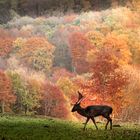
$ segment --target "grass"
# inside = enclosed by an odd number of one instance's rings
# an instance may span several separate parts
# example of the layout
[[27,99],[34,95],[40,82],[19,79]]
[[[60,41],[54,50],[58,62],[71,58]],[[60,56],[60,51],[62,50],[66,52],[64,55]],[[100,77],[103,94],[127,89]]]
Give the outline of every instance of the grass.
[[83,126],[82,122],[80,123],[75,123],[70,121],[66,121],[57,119],[49,118],[34,118],[30,117],[12,116],[4,116],[0,118],[0,140],[140,140],[140,125],[126,124],[122,125],[122,126],[117,128],[113,128],[113,130],[104,130],[104,128],[102,124],[98,124],[100,130],[96,131],[92,124],[87,125],[87,130],[85,131],[82,130]]

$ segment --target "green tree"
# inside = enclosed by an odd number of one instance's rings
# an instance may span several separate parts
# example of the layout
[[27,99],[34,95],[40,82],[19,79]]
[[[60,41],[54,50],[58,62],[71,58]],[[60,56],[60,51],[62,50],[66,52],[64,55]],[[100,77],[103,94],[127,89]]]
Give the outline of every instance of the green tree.
[[31,80],[26,82],[22,79],[18,73],[12,72],[8,72],[8,74],[11,78],[12,82],[12,86],[14,93],[17,97],[17,99],[13,109],[16,112],[21,113],[23,110],[25,113],[25,115],[28,111],[32,111],[33,109],[34,108],[39,106],[39,102],[41,95],[40,97],[39,87],[40,87],[38,83],[35,81]]

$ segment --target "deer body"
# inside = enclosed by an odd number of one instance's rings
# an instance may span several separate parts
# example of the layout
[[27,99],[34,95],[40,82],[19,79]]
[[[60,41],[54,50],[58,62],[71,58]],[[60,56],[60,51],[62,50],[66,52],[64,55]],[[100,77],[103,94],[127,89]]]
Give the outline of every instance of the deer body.
[[85,109],[86,112],[89,113],[90,116],[95,116],[93,117],[100,116],[104,116],[105,114],[110,115],[112,112],[112,108],[108,106],[104,105],[105,106],[101,105],[92,105],[94,106],[89,106],[86,108]]
[[83,99],[83,95],[82,97],[81,93],[79,93],[79,98],[77,102],[72,109],[72,112],[78,111],[76,112],[83,116],[87,118],[87,119],[84,126],[84,131],[85,129],[87,124],[90,119],[92,120],[97,130],[98,128],[94,119],[95,118],[93,117],[102,116],[107,119],[107,122],[105,128],[106,130],[109,122],[110,122],[110,129],[112,129],[112,119],[110,118],[110,114],[111,114],[113,110],[112,107],[105,105],[97,105],[87,106],[86,108],[82,108],[80,105],[80,104],[82,100],[80,99]]

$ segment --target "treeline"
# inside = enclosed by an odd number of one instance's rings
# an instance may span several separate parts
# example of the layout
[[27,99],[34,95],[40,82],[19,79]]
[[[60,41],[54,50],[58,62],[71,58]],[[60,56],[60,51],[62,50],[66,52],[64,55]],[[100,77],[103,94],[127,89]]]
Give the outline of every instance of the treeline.
[[51,15],[55,14],[52,12],[56,11],[61,13],[78,12],[86,11],[91,10],[101,10],[116,6],[127,6],[131,7],[133,4],[132,0],[52,0],[54,1],[50,0],[0,0],[0,23],[4,23],[11,19],[13,16],[13,12],[10,10],[13,10],[20,15],[24,16],[25,15],[36,16],[47,15]]

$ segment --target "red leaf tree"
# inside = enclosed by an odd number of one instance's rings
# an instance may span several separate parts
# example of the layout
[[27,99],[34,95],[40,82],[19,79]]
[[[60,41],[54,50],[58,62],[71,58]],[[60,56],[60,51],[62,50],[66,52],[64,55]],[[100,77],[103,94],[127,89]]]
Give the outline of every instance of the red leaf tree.
[[93,47],[88,40],[84,35],[85,34],[78,32],[74,32],[76,33],[73,33],[69,39],[69,46],[71,51],[73,66],[75,71],[81,74],[81,73],[88,72],[89,68],[89,65],[87,61],[86,60],[87,51],[93,48]]
[[49,82],[45,82],[45,84],[43,86],[43,90],[42,103],[42,107],[44,111],[43,115],[44,114],[48,116],[60,118],[67,118],[68,116],[68,112],[66,104],[66,101],[64,96],[61,90],[55,85]]
[[57,67],[53,69],[52,79],[50,79],[54,82],[56,82],[56,81],[60,79],[58,78],[65,77],[69,77],[70,78],[76,76],[74,74],[70,72],[63,68],[59,68]]
[[122,100],[123,93],[122,92],[123,88],[127,85],[128,81],[128,77],[127,76],[120,65],[119,59],[118,57],[118,53],[114,53],[111,48],[102,48],[96,55],[96,59],[92,65],[93,66],[92,69],[93,74],[91,80],[93,81],[91,90],[98,94],[102,100],[102,103],[107,103],[112,104],[113,108],[115,109],[116,113],[121,110]]
[[12,48],[13,39],[11,38],[0,38],[0,56],[4,57],[8,56],[8,55],[12,50],[13,46]]
[[4,72],[0,70],[0,101],[1,111],[3,114],[5,110],[5,106],[7,106],[12,103],[14,103],[16,98],[12,93],[12,88],[11,81],[10,80]]

